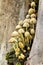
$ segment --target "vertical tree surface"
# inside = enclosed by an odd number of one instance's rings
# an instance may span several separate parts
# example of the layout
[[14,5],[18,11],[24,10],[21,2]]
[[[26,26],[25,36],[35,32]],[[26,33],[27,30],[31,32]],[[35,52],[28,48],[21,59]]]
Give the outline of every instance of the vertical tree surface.
[[32,48],[30,53],[30,57],[28,58],[27,65],[43,65],[43,0],[39,0],[39,6],[38,17],[37,24],[35,37]]

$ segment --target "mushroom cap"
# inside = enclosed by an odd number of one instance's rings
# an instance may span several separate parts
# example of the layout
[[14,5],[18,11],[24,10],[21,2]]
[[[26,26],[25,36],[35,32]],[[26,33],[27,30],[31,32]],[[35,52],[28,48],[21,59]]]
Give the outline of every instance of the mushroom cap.
[[35,9],[31,8],[30,8],[28,12],[28,14],[31,14],[35,13]]
[[25,23],[29,23],[30,19],[31,18],[27,19],[26,19],[22,22]]
[[19,57],[18,55],[18,59],[24,59],[25,58],[24,54],[21,53]]
[[30,17],[29,13],[27,16],[26,14],[26,19],[29,19]]
[[19,34],[24,33],[24,28],[23,30],[22,28],[18,30],[18,33],[21,33]]
[[28,47],[27,50],[30,50],[30,47]]
[[20,20],[18,24],[22,26],[23,25],[23,21],[21,19],[21,22]]
[[24,46],[22,42],[19,42],[19,46],[22,50],[24,47]]
[[36,22],[37,22],[35,18],[31,18],[30,23],[31,24],[36,24]]
[[12,38],[7,42],[12,43],[16,42],[18,41],[14,38]]
[[16,57],[18,57],[19,53],[20,52],[15,52]]
[[18,25],[16,26],[16,30],[20,29],[21,27],[22,26]]
[[35,7],[36,6],[35,2],[32,2],[31,5],[31,7]]
[[24,54],[21,53],[20,57],[21,55],[21,59],[24,59],[25,58]]
[[30,34],[27,30],[25,33],[25,37],[30,37]]
[[29,27],[29,24],[27,22],[23,24],[23,27]]
[[35,33],[34,29],[30,29],[30,33],[33,34]]
[[36,14],[31,14],[31,18],[36,18]]
[[13,37],[15,37],[19,35],[17,31],[15,31],[10,35]]

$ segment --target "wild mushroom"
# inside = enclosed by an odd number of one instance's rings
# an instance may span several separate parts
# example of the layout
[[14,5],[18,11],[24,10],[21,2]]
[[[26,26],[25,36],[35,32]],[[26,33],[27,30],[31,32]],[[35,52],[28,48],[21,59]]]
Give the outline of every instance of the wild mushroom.
[[24,28],[23,30],[22,28],[18,30],[18,33],[22,34],[23,32],[24,34]]
[[19,21],[18,25],[22,25],[21,26],[23,25],[23,21],[21,21],[23,20]]
[[28,14],[31,14],[35,13],[35,9],[31,8],[30,8],[28,12]]
[[36,18],[36,14],[31,14],[31,18]]
[[19,46],[22,50],[24,47],[24,46],[22,42],[19,42]]
[[31,7],[35,8],[36,5],[35,2],[32,2],[31,5]]
[[30,34],[27,30],[25,33],[25,37],[30,37]]
[[26,32],[29,27],[29,24],[27,22],[23,24],[23,27],[26,28]]
[[30,19],[31,18],[27,19],[26,19],[22,22],[25,23],[29,23]]
[[16,30],[20,29],[21,27],[22,26],[18,25],[16,26]]
[[19,36],[19,35],[17,31],[15,31],[10,35],[13,37]]
[[26,19],[29,19],[30,17],[29,13],[27,16],[26,14]]
[[11,38],[8,42],[10,43],[14,43],[18,41],[14,38]]
[[33,35],[35,33],[34,29],[30,29],[30,33]]

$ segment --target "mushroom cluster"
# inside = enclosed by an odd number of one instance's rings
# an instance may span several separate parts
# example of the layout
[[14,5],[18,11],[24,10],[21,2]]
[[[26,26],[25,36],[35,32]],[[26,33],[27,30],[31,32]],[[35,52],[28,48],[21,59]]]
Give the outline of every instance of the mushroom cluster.
[[11,40],[10,38],[9,43],[12,43],[12,47],[14,51],[15,58],[17,58],[19,62],[21,62],[25,60],[28,56],[31,49],[32,42],[35,34],[35,26],[37,21],[36,20],[36,13],[35,6],[36,6],[35,2],[32,2],[31,4],[31,8],[29,10],[27,15],[26,16],[25,20],[23,22],[22,20],[20,21],[19,22],[15,29],[15,30],[11,35]]

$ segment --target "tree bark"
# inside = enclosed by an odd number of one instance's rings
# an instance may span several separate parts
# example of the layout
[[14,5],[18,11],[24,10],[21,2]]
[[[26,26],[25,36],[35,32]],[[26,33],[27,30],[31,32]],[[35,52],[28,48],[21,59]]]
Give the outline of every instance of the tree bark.
[[30,54],[29,59],[28,57],[27,65],[43,65],[43,0],[39,0],[39,4],[38,17],[36,29],[36,32],[34,40]]

